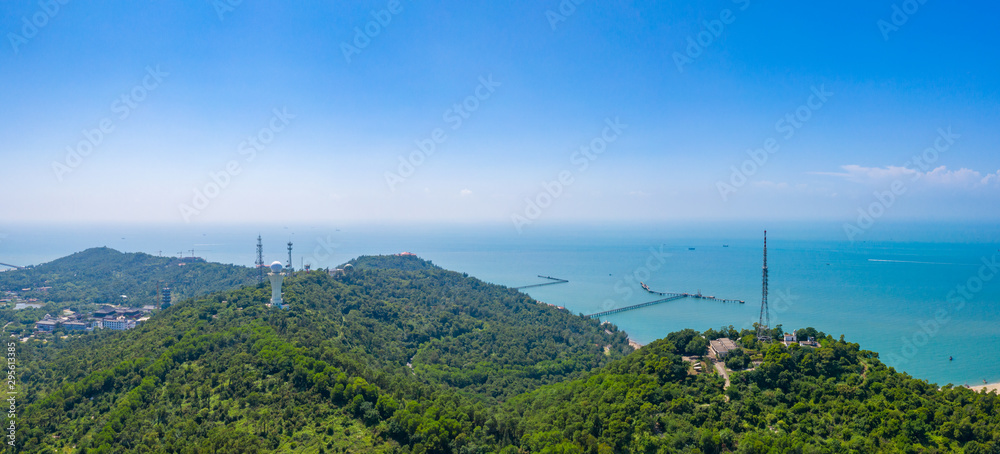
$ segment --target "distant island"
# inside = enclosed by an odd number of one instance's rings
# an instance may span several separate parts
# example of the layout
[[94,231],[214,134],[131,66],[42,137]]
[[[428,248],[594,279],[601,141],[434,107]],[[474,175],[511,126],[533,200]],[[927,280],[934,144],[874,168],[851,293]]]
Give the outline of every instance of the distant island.
[[[636,350],[618,327],[540,303],[517,290],[484,282],[411,255],[363,256],[335,269],[299,271],[285,278],[284,298],[288,311],[269,307],[270,284],[257,284],[248,268],[206,263],[200,270],[209,276],[192,276],[185,295],[128,331],[96,330],[88,335],[44,336],[17,343],[19,405],[17,446],[5,452],[194,452],[247,453],[259,452],[554,453],[671,452],[945,452],[990,453],[1000,448],[1000,396],[918,380],[882,364],[877,353],[811,328],[773,330],[774,342],[759,342],[754,331],[727,327],[673,332]],[[160,279],[160,271],[184,267],[151,261],[157,257],[90,249],[72,260],[4,273],[0,285],[65,287],[77,286],[82,297],[44,303],[53,311],[67,305],[108,304],[101,282],[128,263],[142,263],[146,278],[118,278],[131,295],[157,296],[141,279]]]

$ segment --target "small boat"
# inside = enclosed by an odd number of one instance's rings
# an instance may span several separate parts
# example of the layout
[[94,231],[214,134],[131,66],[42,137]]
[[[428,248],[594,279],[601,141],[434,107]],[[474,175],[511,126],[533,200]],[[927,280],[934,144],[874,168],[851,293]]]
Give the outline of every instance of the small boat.
[[729,246],[728,244],[724,244],[723,246],[724,248],[728,248]]
[[691,247],[687,250],[692,251],[696,250],[695,249],[694,247]]
[[949,361],[952,361],[953,359],[953,357],[951,356],[949,356]]

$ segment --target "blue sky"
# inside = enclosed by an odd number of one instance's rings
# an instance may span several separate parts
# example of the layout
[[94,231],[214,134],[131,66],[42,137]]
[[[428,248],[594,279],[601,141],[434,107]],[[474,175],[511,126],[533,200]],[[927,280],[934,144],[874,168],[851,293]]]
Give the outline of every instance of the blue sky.
[[[777,219],[859,223],[860,211],[881,220],[995,220],[1000,196],[1000,44],[994,21],[1000,8],[991,2],[847,1],[820,5],[752,0],[692,2],[557,0],[502,2],[314,2],[194,1],[180,5],[151,2],[5,2],[0,17],[0,135],[0,173],[11,192],[0,200],[0,222],[84,223],[123,222],[183,224],[276,221],[307,223],[482,222],[525,227],[563,222],[650,222]],[[775,152],[753,157],[747,152],[770,144]],[[417,149],[435,139],[433,155]]]

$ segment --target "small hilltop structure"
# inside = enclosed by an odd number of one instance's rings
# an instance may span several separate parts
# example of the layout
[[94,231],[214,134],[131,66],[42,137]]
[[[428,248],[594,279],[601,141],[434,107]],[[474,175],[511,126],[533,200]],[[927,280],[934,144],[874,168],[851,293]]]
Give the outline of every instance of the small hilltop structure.
[[281,288],[285,274],[282,271],[283,267],[280,261],[274,261],[270,266],[271,271],[268,275],[268,278],[271,284],[272,292],[272,296],[270,304],[272,306],[281,309],[285,309],[286,307],[283,303]]

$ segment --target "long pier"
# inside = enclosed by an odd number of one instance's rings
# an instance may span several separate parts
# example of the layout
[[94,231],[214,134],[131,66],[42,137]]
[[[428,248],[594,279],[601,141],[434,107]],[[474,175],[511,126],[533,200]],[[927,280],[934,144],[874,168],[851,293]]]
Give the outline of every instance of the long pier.
[[586,316],[590,318],[599,318],[604,316],[637,309],[684,298],[691,298],[702,299],[726,303],[739,303],[744,305],[745,301],[741,300],[717,298],[713,296],[707,296],[703,295],[699,292],[694,294],[688,293],[669,293],[653,291],[644,283],[640,283],[643,289],[652,294],[667,297],[644,303],[637,304],[587,315]]
[[537,277],[551,280],[553,282],[548,282],[517,287],[513,287],[513,289],[517,290],[536,287],[552,285],[560,284],[570,282],[567,280],[553,277],[549,276],[539,275]]
[[745,304],[744,300],[718,298],[714,296],[707,296],[700,293],[700,292],[692,294],[686,293],[668,293],[653,291],[644,283],[640,283],[643,289],[652,294],[664,296],[682,295],[688,297],[711,300],[726,303],[734,303]]
[[633,305],[596,313],[587,315],[586,316],[590,318],[598,318],[602,316],[607,315],[628,311],[671,301],[687,297],[684,295],[675,295],[667,298]]
[[23,267],[0,262],[0,266],[4,266],[16,269],[22,269]]

